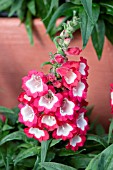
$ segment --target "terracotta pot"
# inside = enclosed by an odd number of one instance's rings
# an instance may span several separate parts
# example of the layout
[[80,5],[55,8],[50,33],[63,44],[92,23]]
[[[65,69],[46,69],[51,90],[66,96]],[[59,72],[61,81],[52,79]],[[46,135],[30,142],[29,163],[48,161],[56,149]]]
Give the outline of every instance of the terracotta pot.
[[[46,31],[41,21],[36,19],[34,22],[34,35],[35,45],[31,46],[29,43],[27,34],[25,28],[23,24],[20,25],[20,21],[17,19],[7,19],[1,18],[0,21],[0,79],[0,105],[8,107],[13,107],[18,104],[17,97],[21,90],[21,78],[26,75],[27,75],[28,71],[34,69],[38,70],[42,70],[40,66],[43,62],[49,60],[49,52],[55,52],[55,46],[46,33]],[[87,47],[83,51],[82,56],[86,57],[90,66],[89,75],[88,81],[89,85],[88,97],[89,105],[93,105],[94,107],[93,113],[91,117],[92,122],[97,116],[100,122],[101,121],[106,128],[108,124],[108,120],[110,117],[110,83],[113,83],[113,46],[109,43],[107,39],[105,39],[104,49],[101,61],[98,61],[96,54],[92,46],[91,40],[89,40]],[[82,42],[81,37],[79,32],[77,32],[73,41],[72,42],[71,46],[77,46],[82,47]],[[47,65],[42,71],[47,72],[48,68]],[[76,60],[76,57],[72,59]]]

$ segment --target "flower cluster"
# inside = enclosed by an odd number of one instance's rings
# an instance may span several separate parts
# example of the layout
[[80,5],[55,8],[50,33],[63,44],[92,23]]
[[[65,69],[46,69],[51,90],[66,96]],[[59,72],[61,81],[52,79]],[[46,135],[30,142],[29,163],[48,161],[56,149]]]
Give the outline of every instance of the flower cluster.
[[36,139],[41,142],[43,140],[48,140],[51,135],[56,139],[68,140],[69,142],[65,148],[70,148],[74,150],[78,150],[78,147],[83,146],[85,140],[85,136],[88,129],[88,124],[86,116],[85,117],[86,109],[83,107],[87,105],[86,99],[87,91],[88,86],[86,81],[88,73],[88,68],[86,60],[82,56],[78,62],[74,61],[67,61],[69,60],[60,54],[56,54],[54,58],[54,63],[58,65],[55,74],[51,73],[46,75],[42,72],[32,71],[29,72],[28,76],[24,77],[23,80],[22,87],[24,91],[20,95],[18,100],[22,103],[18,105],[20,109],[19,117],[19,121],[28,127],[24,129],[24,131],[28,137],[32,137]]
[[82,52],[78,47],[68,48],[74,30],[76,18],[71,21],[65,26],[65,30],[59,35],[61,36],[56,37],[55,42],[57,49],[57,53],[51,55],[50,63],[52,66],[49,73],[45,75],[43,72],[38,72],[34,70],[30,71],[28,75],[23,78],[22,88],[25,91],[21,93],[18,99],[21,104],[19,104],[20,111],[19,116],[19,121],[25,125],[26,127],[24,131],[28,137],[35,138],[40,142],[44,140],[48,140],[51,137],[55,139],[61,139],[67,142],[66,148],[69,149],[76,150],[84,144],[86,138],[85,138],[88,128],[88,119],[86,116],[86,108],[87,104],[86,100],[88,84],[87,83],[88,69],[87,60],[80,56],[80,61],[69,61],[67,56],[71,55],[78,55]]

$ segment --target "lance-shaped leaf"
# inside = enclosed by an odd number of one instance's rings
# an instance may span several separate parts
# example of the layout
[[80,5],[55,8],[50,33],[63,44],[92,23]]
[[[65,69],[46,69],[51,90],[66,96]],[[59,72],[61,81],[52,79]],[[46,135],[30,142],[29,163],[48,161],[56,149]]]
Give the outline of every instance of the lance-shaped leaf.
[[45,163],[41,163],[39,164],[47,170],[77,170],[74,168],[63,164],[52,162],[43,162]]
[[92,32],[92,39],[93,45],[95,49],[99,60],[101,59],[103,48],[104,43],[105,31],[105,27],[104,20],[98,20],[98,22],[96,23],[94,28]]
[[23,133],[25,132],[19,131],[11,133],[10,134],[6,136],[0,141],[0,145],[1,145],[9,141],[16,140],[24,140],[24,142],[27,138],[25,134]]
[[25,22],[26,29],[28,34],[29,40],[32,46],[34,44],[33,39],[32,25],[32,16],[30,11],[28,9],[27,14]]
[[100,10],[100,9],[99,5],[96,5],[92,7],[92,14],[93,22],[91,22],[91,20],[86,13],[86,12],[82,6],[79,11],[79,15],[81,22],[80,27],[81,25],[81,31],[83,43],[83,47],[84,49],[87,44],[89,38],[91,34],[95,24],[96,24],[97,21],[99,16]]
[[35,147],[37,146],[30,148],[20,152],[15,159],[14,162],[15,165],[22,160],[29,157],[39,154],[40,150],[40,147]]
[[10,7],[13,2],[13,0],[0,0],[0,11],[6,10],[9,6]]
[[89,164],[85,170],[112,170],[113,168],[113,144],[108,147],[98,155],[93,158],[90,162]]
[[87,0],[89,1],[85,0],[81,0],[81,2],[88,16],[91,20],[91,22],[93,22],[92,19],[92,0]]

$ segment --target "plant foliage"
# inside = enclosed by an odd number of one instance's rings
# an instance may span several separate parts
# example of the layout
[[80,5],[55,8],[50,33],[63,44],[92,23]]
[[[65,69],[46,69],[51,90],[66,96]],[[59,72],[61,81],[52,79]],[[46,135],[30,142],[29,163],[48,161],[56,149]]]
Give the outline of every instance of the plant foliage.
[[60,17],[64,17],[66,21],[67,19],[72,17],[73,15],[73,11],[75,11],[77,16],[80,17],[80,25],[78,25],[77,29],[79,29],[80,28],[82,36],[83,44],[83,48],[85,48],[90,37],[91,35],[92,39],[93,45],[96,51],[99,61],[101,58],[103,49],[104,41],[104,36],[106,35],[110,42],[113,44],[113,36],[112,32],[113,22],[113,1],[111,0],[80,0],[70,0],[66,1],[52,0],[0,0],[0,11],[3,14],[7,12],[9,17],[15,16],[16,15],[19,19],[20,17],[20,21],[25,23],[26,29],[28,33],[29,39],[31,44],[33,44],[33,30],[32,32],[33,20],[35,18],[41,18],[46,28],[48,33],[52,39],[56,33],[58,31],[62,29],[62,25],[60,25],[56,27],[56,20]]
[[[113,151],[112,153],[113,147],[113,136],[112,132],[113,128],[113,120],[111,120],[111,126],[110,124],[109,134],[103,134],[104,130],[102,126],[98,126],[100,130],[99,135],[93,131],[90,130],[87,137],[87,141],[84,147],[79,150],[75,152],[71,150],[68,150],[64,149],[65,142],[63,142],[60,140],[51,140],[44,142],[43,141],[41,145],[39,142],[32,138],[27,138],[25,134],[23,133],[22,128],[23,130],[23,125],[19,123],[17,119],[19,111],[17,108],[12,109],[8,109],[4,107],[0,107],[0,112],[2,112],[7,118],[4,122],[0,120],[0,170],[4,170],[4,169],[8,170],[12,169],[17,170],[32,170],[30,169],[37,170],[45,169],[48,170],[82,170],[86,169],[87,170],[101,170],[98,168],[109,170],[110,168],[113,169]],[[13,113],[14,114],[16,118],[14,122],[10,121],[13,116]],[[4,128],[4,126],[9,127],[11,128]]]

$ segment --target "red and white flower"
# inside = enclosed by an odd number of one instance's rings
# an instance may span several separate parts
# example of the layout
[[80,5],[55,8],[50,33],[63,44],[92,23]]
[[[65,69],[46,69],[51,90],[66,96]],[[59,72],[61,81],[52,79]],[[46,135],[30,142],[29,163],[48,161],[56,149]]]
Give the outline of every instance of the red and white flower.
[[40,111],[44,111],[46,113],[51,112],[55,112],[57,108],[61,105],[62,99],[62,95],[59,93],[55,94],[55,91],[53,87],[52,86],[48,86],[49,88],[48,92],[44,95],[42,95],[38,100],[37,98],[34,102],[34,106],[37,107],[38,110]]
[[59,107],[56,113],[56,117],[57,115],[58,120],[62,121],[66,121],[68,119],[72,120],[74,116],[75,112],[75,110],[78,110],[79,108],[80,107],[76,106],[74,102],[70,100],[66,97],[63,99],[62,105],[61,103],[60,109]]
[[78,71],[79,67],[79,63],[74,61],[66,61],[68,62],[64,63],[61,67],[56,69],[56,72],[61,76],[63,84],[66,88],[70,89],[78,84],[79,80],[80,80],[81,76],[80,72]]
[[111,110],[113,114],[113,84],[111,84]]
[[22,106],[24,105],[19,105],[20,110],[19,117],[19,122],[20,122],[29,127],[35,126],[37,123],[37,116],[35,111],[31,105],[30,107],[27,103],[26,105]]
[[80,57],[80,62],[79,71],[81,74],[83,79],[84,77],[87,78],[88,74],[88,70],[89,68],[87,64],[87,60],[85,59],[86,58]]
[[72,138],[73,136],[77,131],[76,126],[72,124],[67,122],[68,123],[64,123],[58,126],[58,128],[54,131],[52,135],[54,137],[52,138],[58,139],[62,138],[62,140],[66,140]]
[[33,99],[33,98],[27,95],[26,92],[23,92],[19,95],[18,100],[19,102],[23,102],[25,104],[30,103]]
[[70,97],[72,97],[76,98],[80,101],[84,99],[86,99],[87,93],[87,91],[88,85],[84,79],[80,81],[79,81],[77,85],[78,86],[72,87],[72,91],[71,89],[69,93],[70,95]]
[[70,138],[68,145],[66,147],[67,149],[71,149],[75,151],[79,149],[78,148],[83,146],[86,140],[86,137],[85,136],[75,135],[71,140]]
[[40,127],[46,128],[48,131],[52,131],[58,127],[56,118],[55,117],[52,113],[48,113],[50,114],[44,114],[38,119],[38,123]]
[[39,128],[37,127],[32,127],[28,128],[25,128],[24,131],[28,137],[33,138],[34,138],[39,141],[39,142],[44,141],[49,139],[49,135],[47,131]]
[[80,134],[83,134],[81,135],[85,134],[86,134],[86,133],[89,128],[88,124],[88,120],[86,116],[85,118],[84,115],[86,111],[86,110],[82,108],[79,112],[79,114],[76,120],[76,125],[79,129],[80,130]]
[[40,96],[46,92],[47,92],[48,88],[49,87],[45,84],[47,83],[46,77],[42,72],[38,72],[33,70],[34,71],[30,71],[27,77],[26,75],[23,79],[23,82],[22,87],[26,92],[28,96],[32,96],[35,97]]

